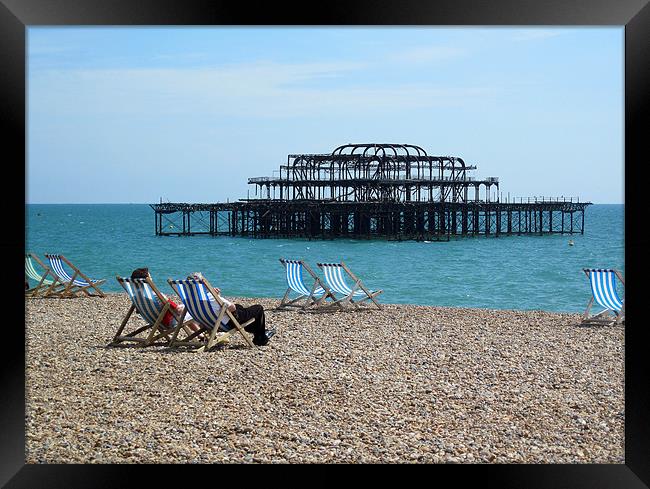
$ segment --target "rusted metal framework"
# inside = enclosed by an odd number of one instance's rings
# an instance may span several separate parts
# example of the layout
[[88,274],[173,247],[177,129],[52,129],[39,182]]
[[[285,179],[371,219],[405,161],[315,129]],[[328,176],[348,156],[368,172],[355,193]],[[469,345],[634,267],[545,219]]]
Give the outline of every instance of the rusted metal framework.
[[280,165],[278,176],[249,178],[248,183],[255,186],[255,196],[232,203],[200,204],[168,203],[152,204],[156,217],[156,235],[194,235],[199,234],[259,237],[354,238],[382,237],[394,239],[448,240],[450,236],[519,234],[584,233],[584,212],[589,202],[576,202],[572,199],[522,199],[518,202],[500,202],[498,177],[474,178],[468,174],[475,166],[468,165],[460,158],[448,156],[430,156],[419,146],[399,144],[348,144],[337,148],[330,154],[289,154],[286,165]]
[[492,191],[498,192],[499,184],[497,176],[478,180],[469,176],[467,172],[477,167],[468,165],[460,158],[448,156],[429,156],[420,146],[389,144],[349,144],[337,148],[330,154],[288,154],[286,166],[281,164],[278,177],[258,177],[249,179],[248,183],[256,186],[256,194],[265,199],[318,201],[323,202],[371,202],[392,203],[415,202],[458,202],[479,201],[481,188],[485,199],[489,202]]

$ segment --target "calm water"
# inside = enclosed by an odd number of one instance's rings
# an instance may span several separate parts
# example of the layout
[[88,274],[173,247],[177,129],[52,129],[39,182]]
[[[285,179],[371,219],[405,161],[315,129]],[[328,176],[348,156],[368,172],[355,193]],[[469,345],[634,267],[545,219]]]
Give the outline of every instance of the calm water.
[[[221,288],[225,296],[270,297],[281,298],[286,289],[283,265],[278,261],[279,257],[304,259],[319,274],[316,262],[343,262],[372,289],[382,288],[381,302],[499,309],[542,310],[565,312],[583,312],[590,297],[588,282],[581,268],[586,267],[618,268],[624,273],[624,205],[592,205],[585,210],[585,235],[524,236],[460,238],[445,242],[398,242],[378,240],[347,240],[325,241],[232,238],[226,237],[157,237],[154,233],[154,211],[147,205],[132,204],[56,205],[33,204],[26,206],[26,250],[42,257],[44,253],[61,253],[92,278],[107,278],[104,291],[123,292],[114,276],[127,275],[135,268],[147,265],[162,292],[172,293],[166,278],[183,278],[191,271],[202,271],[212,284]],[[575,246],[567,245],[571,238]]]

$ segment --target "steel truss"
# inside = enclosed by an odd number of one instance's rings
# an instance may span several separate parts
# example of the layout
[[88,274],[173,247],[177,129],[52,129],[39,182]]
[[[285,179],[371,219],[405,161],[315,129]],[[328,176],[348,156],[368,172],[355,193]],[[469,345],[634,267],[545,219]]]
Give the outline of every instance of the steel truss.
[[280,165],[278,176],[249,178],[248,183],[255,186],[255,197],[231,203],[201,204],[163,203],[151,205],[156,214],[156,235],[186,235],[203,234],[260,237],[298,237],[332,239],[336,238],[447,239],[452,236],[569,233],[584,233],[584,210],[590,204],[563,199],[531,200],[516,202],[500,202],[498,177],[476,179],[468,174],[477,167],[466,164],[461,158],[446,156],[430,156],[419,146],[400,144],[349,144],[338,147],[330,154],[288,154],[286,165]]

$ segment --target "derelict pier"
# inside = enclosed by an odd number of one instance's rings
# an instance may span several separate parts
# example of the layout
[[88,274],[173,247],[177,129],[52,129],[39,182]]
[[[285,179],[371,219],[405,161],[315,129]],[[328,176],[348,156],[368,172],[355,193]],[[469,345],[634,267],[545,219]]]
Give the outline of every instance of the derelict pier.
[[155,235],[198,235],[325,239],[342,238],[366,239],[371,238],[434,240],[447,240],[452,236],[479,236],[565,234],[584,233],[586,207],[591,203],[563,197],[501,199],[498,177],[478,178],[468,175],[477,166],[467,165],[461,158],[448,156],[430,156],[419,146],[400,144],[349,144],[337,148],[330,154],[288,154],[286,165],[281,165],[273,177],[250,177],[247,184],[255,186],[255,196],[230,203],[168,203],[150,204],[155,212]]

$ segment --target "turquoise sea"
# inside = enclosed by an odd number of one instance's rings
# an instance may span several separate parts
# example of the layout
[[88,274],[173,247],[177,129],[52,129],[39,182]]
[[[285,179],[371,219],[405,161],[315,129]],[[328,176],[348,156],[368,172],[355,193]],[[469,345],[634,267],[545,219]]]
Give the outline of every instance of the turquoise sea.
[[26,251],[36,254],[44,260],[43,253],[61,253],[92,278],[107,278],[104,291],[123,292],[114,276],[129,275],[134,268],[148,266],[156,283],[163,292],[172,293],[166,278],[182,278],[192,271],[201,271],[212,284],[221,288],[225,297],[282,297],[286,289],[284,270],[278,258],[304,259],[318,273],[317,262],[343,262],[372,289],[382,288],[381,302],[497,309],[542,310],[562,312],[583,312],[590,297],[589,284],[581,268],[616,268],[625,273],[624,256],[624,205],[592,205],[585,210],[585,235],[515,236],[453,238],[448,242],[428,242],[372,240],[354,240],[258,239],[198,236],[190,237],[154,236],[154,211],[146,204],[26,204]]

